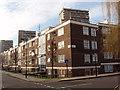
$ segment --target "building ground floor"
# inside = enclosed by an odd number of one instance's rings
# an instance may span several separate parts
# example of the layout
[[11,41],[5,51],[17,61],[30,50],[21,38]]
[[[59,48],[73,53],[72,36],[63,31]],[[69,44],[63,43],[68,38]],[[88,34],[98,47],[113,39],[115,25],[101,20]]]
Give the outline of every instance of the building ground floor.
[[26,69],[28,74],[32,74],[44,72],[45,74],[45,76],[50,77],[69,77],[82,76],[95,75],[107,73],[117,72],[120,71],[120,63],[101,63],[101,65],[97,66],[88,66],[72,67],[48,67],[44,66],[44,68],[45,69],[41,68],[41,66],[27,66],[27,70],[25,66],[15,66],[17,67],[13,66],[3,65],[3,69],[7,71],[15,71],[21,73],[25,74],[24,73],[26,72]]
[[24,72],[25,74],[27,69],[27,73],[30,74],[43,73],[45,73],[46,72],[45,65],[37,66],[26,66],[28,67],[24,66],[19,66],[21,65],[16,66],[12,65],[14,66],[10,65],[3,65],[2,69],[8,71],[16,72],[24,74]]
[[54,68],[50,67],[47,67],[47,71],[46,69],[47,73],[47,74],[50,78],[51,76],[54,77],[52,76],[57,77],[69,77],[82,76],[95,75],[107,73],[117,72],[120,71],[120,64],[113,64],[115,65],[111,64],[106,65],[94,66],[88,66],[74,67],[67,67],[69,68],[65,67],[52,67]]

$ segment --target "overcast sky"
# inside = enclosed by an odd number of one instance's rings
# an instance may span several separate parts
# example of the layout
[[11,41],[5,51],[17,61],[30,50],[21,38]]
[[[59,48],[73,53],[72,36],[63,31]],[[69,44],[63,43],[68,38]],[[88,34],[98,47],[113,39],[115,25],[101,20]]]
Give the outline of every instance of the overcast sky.
[[105,18],[106,20],[106,15],[102,13],[105,12],[103,8],[102,10],[101,4],[102,5],[100,1],[98,3],[98,0],[87,0],[84,2],[85,0],[0,0],[0,40],[12,40],[10,39],[14,40],[14,45],[18,44],[17,43],[17,40],[18,30],[38,30],[38,26],[40,23],[41,27],[41,30],[48,27],[49,26],[57,26],[55,25],[59,24],[59,14],[63,7],[66,8],[70,8],[84,10],[89,10],[90,15],[90,19],[91,23],[93,23],[102,22]]

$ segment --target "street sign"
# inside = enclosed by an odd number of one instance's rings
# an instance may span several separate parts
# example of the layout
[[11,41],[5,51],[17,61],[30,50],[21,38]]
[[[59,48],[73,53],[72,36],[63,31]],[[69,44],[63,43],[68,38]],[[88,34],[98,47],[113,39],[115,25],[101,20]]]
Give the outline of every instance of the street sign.
[[64,63],[68,63],[68,60],[64,60]]

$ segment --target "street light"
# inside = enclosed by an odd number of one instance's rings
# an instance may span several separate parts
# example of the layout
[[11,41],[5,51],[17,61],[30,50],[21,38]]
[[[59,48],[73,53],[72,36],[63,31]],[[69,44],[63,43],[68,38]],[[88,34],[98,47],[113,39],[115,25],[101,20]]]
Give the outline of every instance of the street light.
[[26,72],[25,76],[27,79],[27,39],[26,42]]
[[16,68],[17,64],[16,66],[17,62],[17,52],[15,48],[15,71],[16,73]]
[[96,54],[94,54],[95,56],[95,74],[97,78],[98,69],[97,71],[97,61]]

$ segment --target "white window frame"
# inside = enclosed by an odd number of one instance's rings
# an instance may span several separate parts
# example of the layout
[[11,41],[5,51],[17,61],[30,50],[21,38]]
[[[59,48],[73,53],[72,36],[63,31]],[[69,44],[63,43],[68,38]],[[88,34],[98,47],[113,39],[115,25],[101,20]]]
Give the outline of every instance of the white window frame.
[[64,63],[65,57],[65,55],[58,55],[58,63]]
[[91,41],[91,45],[92,49],[98,49],[97,42],[98,41]]
[[64,28],[60,28],[59,30],[58,28],[58,36],[64,35]]
[[60,41],[59,43],[58,41],[58,49],[63,49],[65,44],[64,41]]
[[51,75],[52,73],[51,69],[48,69],[48,75]]
[[84,45],[84,49],[90,49],[90,41],[89,40],[85,40],[83,41]]
[[104,59],[113,59],[113,55],[112,52],[104,52]]
[[86,63],[90,63],[91,62],[90,59],[90,54],[84,54],[84,62]]
[[51,48],[49,44],[47,47],[47,51],[50,51],[50,47]]
[[110,29],[111,28],[106,27],[102,27],[102,33],[105,34],[109,33]]
[[92,55],[92,61],[94,62],[98,62],[98,55],[96,53]]
[[51,60],[49,57],[47,60],[48,63],[52,61]]
[[83,26],[83,35],[89,35],[89,27]]
[[96,31],[98,31],[94,28],[91,28],[91,36],[96,36]]
[[50,34],[51,33],[47,34],[47,40],[50,40]]
[[104,68],[105,72],[113,72],[113,65],[105,65]]

